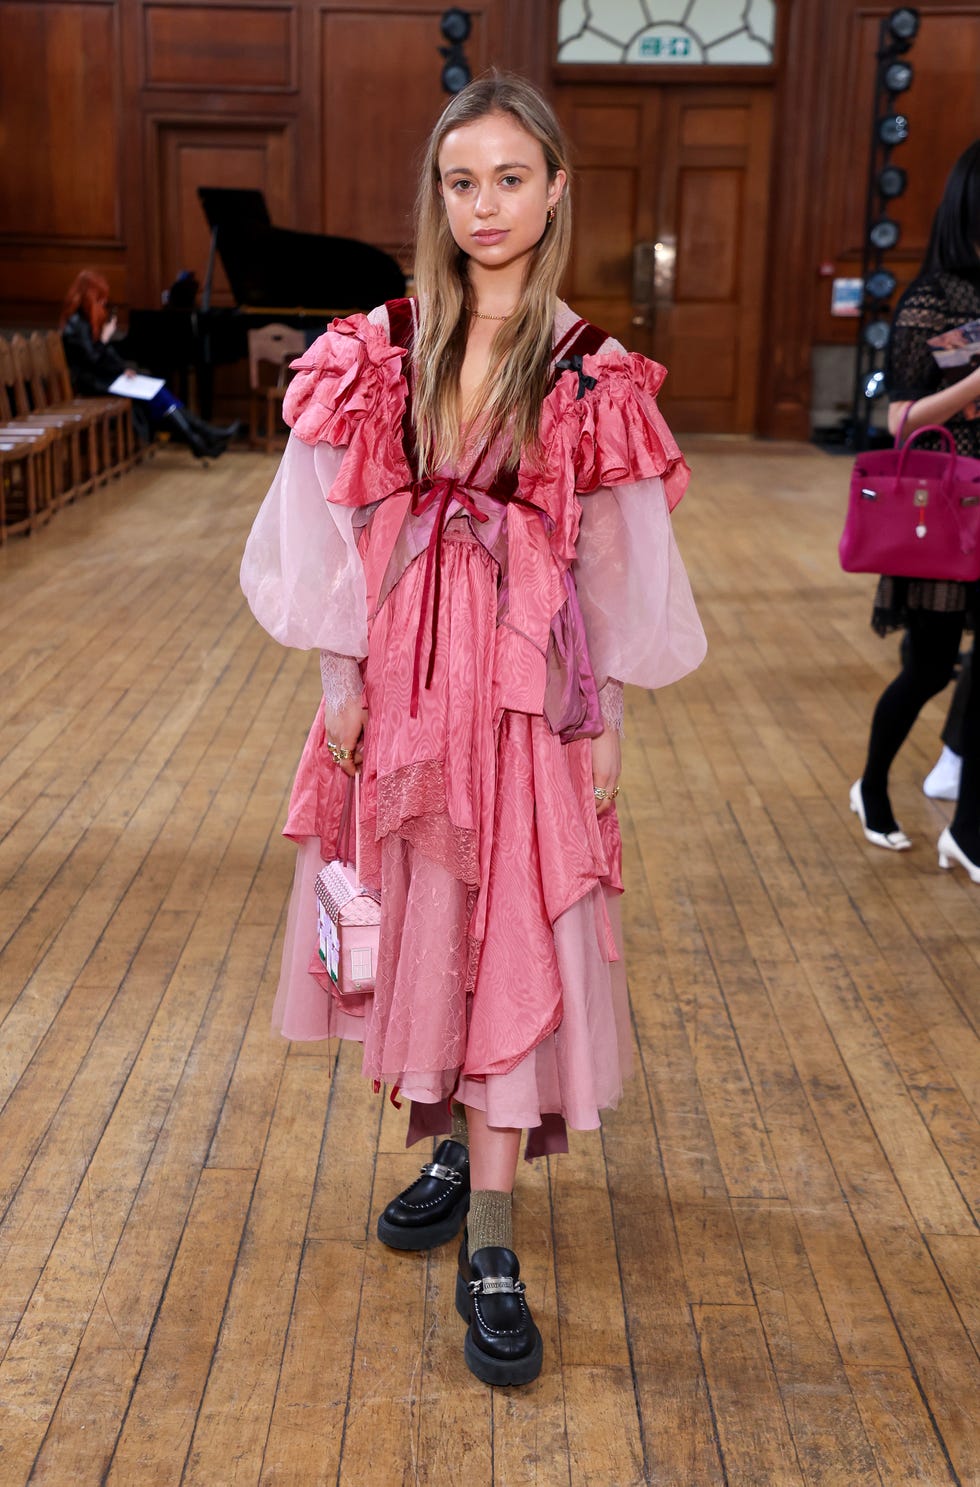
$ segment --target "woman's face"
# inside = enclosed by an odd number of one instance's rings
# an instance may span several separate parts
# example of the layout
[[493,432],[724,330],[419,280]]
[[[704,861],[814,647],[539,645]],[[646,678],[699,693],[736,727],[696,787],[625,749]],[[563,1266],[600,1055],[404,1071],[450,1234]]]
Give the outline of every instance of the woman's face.
[[440,186],[452,235],[458,247],[474,261],[489,269],[502,269],[528,257],[546,229],[548,209],[557,202],[565,186],[565,173],[559,170],[549,182],[542,145],[509,114],[494,113],[447,133],[438,153]]

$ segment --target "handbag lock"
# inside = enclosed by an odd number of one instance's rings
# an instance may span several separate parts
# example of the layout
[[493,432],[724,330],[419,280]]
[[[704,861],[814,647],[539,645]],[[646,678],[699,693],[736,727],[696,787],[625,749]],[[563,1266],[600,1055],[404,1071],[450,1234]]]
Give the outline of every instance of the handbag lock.
[[913,501],[915,506],[921,509],[923,514],[915,528],[916,537],[920,539],[924,538],[927,534],[927,528],[924,519],[924,511],[928,504],[928,490],[924,487],[920,487],[914,492]]

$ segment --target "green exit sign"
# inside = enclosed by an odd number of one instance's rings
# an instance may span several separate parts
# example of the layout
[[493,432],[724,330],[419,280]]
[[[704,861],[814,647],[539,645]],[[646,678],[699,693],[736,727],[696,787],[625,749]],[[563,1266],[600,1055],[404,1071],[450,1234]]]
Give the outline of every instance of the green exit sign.
[[653,36],[640,39],[639,54],[644,58],[667,59],[685,58],[690,55],[691,45],[690,38],[685,36]]

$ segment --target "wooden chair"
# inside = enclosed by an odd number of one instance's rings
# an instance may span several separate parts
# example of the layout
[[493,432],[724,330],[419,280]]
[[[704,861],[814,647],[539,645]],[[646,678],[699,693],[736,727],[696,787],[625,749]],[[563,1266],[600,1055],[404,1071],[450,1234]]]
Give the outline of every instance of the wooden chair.
[[[249,411],[249,441],[252,448],[261,445],[268,454],[278,447],[285,428],[281,418],[281,408],[288,380],[288,363],[306,350],[306,339],[303,332],[279,323],[273,323],[248,332],[250,384]],[[258,433],[259,411],[264,404],[264,433]],[[263,374],[263,366],[275,368],[275,381]]]
[[[30,454],[30,476],[33,489],[33,502],[24,506],[19,530],[31,531],[49,519],[53,506],[55,487],[55,463],[58,435],[55,429],[29,424],[14,418],[10,402],[6,380],[8,370],[6,353],[10,348],[0,337],[0,438],[12,449],[16,446]],[[29,525],[22,525],[30,517]]]
[[46,338],[41,332],[32,332],[27,343],[30,375],[28,384],[33,411],[69,416],[78,420],[78,428],[81,464],[81,482],[78,494],[85,494],[92,490],[97,482],[105,479],[104,468],[103,427],[98,411],[73,400],[63,400],[53,375]]
[[4,544],[9,536],[21,533],[29,535],[37,524],[45,504],[46,461],[50,452],[50,440],[46,445],[41,441],[17,440],[6,437],[0,430],[0,547]]
[[102,437],[102,479],[119,475],[143,458],[143,453],[136,443],[133,425],[131,399],[111,395],[86,397],[74,395],[61,335],[56,331],[49,331],[45,337],[51,374],[51,392],[61,404],[97,413],[101,421]]
[[33,407],[29,391],[30,359],[28,344],[22,335],[16,334],[7,343],[0,337],[0,378],[6,387],[12,404],[15,423],[53,431],[55,435],[53,450],[54,479],[50,505],[55,510],[73,500],[86,486],[82,471],[81,448],[81,428],[84,420],[77,414],[41,411]]

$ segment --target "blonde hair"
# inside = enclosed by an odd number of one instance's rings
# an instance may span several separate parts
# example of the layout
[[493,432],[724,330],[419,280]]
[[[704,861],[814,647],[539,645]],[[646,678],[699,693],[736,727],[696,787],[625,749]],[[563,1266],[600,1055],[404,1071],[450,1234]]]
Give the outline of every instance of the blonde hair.
[[[448,132],[492,114],[508,114],[543,147],[549,183],[560,170],[568,173],[567,149],[560,126],[549,104],[529,82],[518,76],[493,72],[471,83],[448,103],[433,130],[426,150],[416,202],[417,239],[414,279],[420,305],[414,359],[413,415],[421,471],[431,473],[442,461],[458,459],[462,446],[459,383],[473,303],[466,256],[453,239],[439,189],[439,151]],[[519,302],[493,338],[491,363],[477,413],[488,441],[507,428],[510,436],[507,463],[516,464],[525,450],[535,446],[542,401],[549,389],[555,304],[571,245],[571,211],[567,183],[552,217],[530,258]]]

